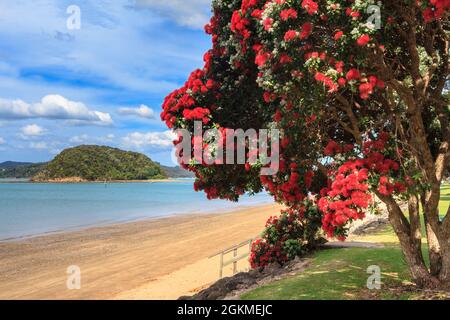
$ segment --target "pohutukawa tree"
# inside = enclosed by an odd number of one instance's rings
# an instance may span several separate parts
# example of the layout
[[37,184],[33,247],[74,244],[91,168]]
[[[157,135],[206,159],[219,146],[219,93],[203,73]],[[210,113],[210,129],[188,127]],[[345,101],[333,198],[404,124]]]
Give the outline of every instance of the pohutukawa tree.
[[[212,35],[213,48],[204,55],[205,68],[193,72],[183,87],[170,94],[164,102],[162,118],[170,128],[193,130],[193,122],[200,119],[206,128],[279,128],[284,133],[280,142],[280,171],[274,176],[260,176],[261,164],[229,165],[218,163],[211,165],[192,162],[184,166],[196,173],[195,189],[206,191],[209,197],[235,200],[246,192],[255,193],[265,189],[293,212],[304,212],[307,197],[314,195],[322,216],[322,228],[329,237],[346,238],[349,223],[375,210],[379,201],[386,205],[391,223],[398,237],[413,278],[418,285],[431,287],[450,285],[450,212],[439,212],[440,186],[449,161],[450,119],[448,92],[449,70],[449,0],[392,0],[377,2],[369,0],[213,0],[213,16],[205,31]],[[430,266],[425,265],[421,240],[426,237],[429,250]],[[380,3],[380,18],[372,6]]]

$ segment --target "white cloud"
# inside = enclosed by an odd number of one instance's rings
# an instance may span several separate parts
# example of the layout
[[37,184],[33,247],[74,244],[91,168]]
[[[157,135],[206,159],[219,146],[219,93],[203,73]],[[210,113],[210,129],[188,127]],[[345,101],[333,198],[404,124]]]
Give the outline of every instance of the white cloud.
[[6,142],[4,138],[0,137],[0,145],[7,143]]
[[31,142],[29,146],[31,149],[42,150],[48,149],[48,147],[46,143],[44,142]]
[[71,101],[60,95],[47,95],[42,98],[40,102],[31,104],[25,102],[21,100],[12,100],[0,99],[0,118],[13,119],[41,118],[50,119],[73,120],[83,124],[106,125],[111,125],[113,121],[109,113],[106,113],[89,109],[86,105],[80,102]]
[[21,131],[22,131],[23,136],[28,137],[33,137],[40,136],[44,134],[46,130],[38,125],[34,124],[30,124],[32,125],[29,125],[22,127]]
[[69,139],[69,142],[74,143],[83,143],[89,139],[89,136],[86,134],[81,134],[83,135],[78,135],[73,137]]
[[108,143],[113,142],[115,138],[115,134],[108,134],[104,136],[97,136],[93,137],[86,134],[82,134],[80,135],[76,135],[69,139],[69,142],[73,144],[77,144],[90,143],[94,144],[99,143]]
[[53,155],[56,155],[62,152],[64,150],[59,149],[55,149],[51,148],[50,150],[49,148],[49,153]]
[[140,107],[136,108],[120,108],[118,109],[118,113],[124,115],[130,115],[137,116],[143,118],[150,119],[154,119],[155,115],[155,112],[147,106],[142,104]]
[[[65,1],[55,0],[36,0],[34,1],[0,1],[0,42],[15,54],[4,58],[4,66],[0,65],[0,70],[5,69],[7,76],[0,72],[7,82],[0,81],[0,90],[10,86],[10,82],[20,82],[20,87],[14,87],[7,92],[9,98],[31,94],[24,87],[38,87],[43,81],[29,81],[42,69],[52,69],[52,76],[59,76],[59,80],[70,79],[79,79],[104,94],[126,94],[128,90],[160,94],[167,93],[181,84],[170,79],[177,79],[180,74],[187,74],[193,69],[202,65],[203,52],[210,47],[210,38],[202,33],[192,34],[191,30],[177,30],[173,32],[171,24],[166,26],[166,15],[150,6],[135,4],[136,0],[96,1],[81,1],[79,5],[82,11],[82,30],[67,30],[66,23],[67,18]],[[165,12],[170,13],[173,8],[165,5],[166,1],[153,1],[152,6],[163,7]],[[56,88],[64,86],[64,81],[50,81],[47,85]],[[34,71],[29,77],[22,78],[19,71],[24,69]],[[210,6],[209,0],[201,0],[207,10]],[[192,7],[189,0],[188,5],[181,3],[181,7]],[[191,17],[196,11],[191,9],[187,17]],[[28,52],[33,52],[33,59],[30,60]],[[66,94],[62,89],[54,92]],[[67,90],[74,87],[66,84]],[[99,47],[98,43],[109,43]],[[71,97],[78,97],[76,91]],[[98,95],[93,94],[93,99],[97,99]],[[126,38],[126,48],[122,43]],[[208,16],[206,9],[203,15]],[[91,102],[83,98],[82,101]],[[200,0],[191,0],[195,3]]]
[[209,20],[210,14],[211,0],[163,0],[165,1],[157,0],[137,0],[136,4],[139,7],[148,7],[167,17],[180,25],[198,29],[202,28]]
[[99,138],[101,142],[111,142],[115,139],[115,135],[113,134],[107,134],[106,136],[102,137]]
[[173,142],[176,138],[176,135],[171,131],[166,131],[162,132],[146,132],[148,133],[133,132],[122,138],[122,145],[126,148],[136,149],[141,150],[145,148],[153,147],[160,148],[169,148],[173,146]]

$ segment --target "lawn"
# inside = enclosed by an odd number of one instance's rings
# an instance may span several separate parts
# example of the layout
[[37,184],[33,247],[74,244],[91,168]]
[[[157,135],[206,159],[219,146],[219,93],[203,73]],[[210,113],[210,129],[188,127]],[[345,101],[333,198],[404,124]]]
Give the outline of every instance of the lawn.
[[[315,253],[311,265],[303,272],[291,277],[265,285],[242,295],[240,299],[247,300],[301,300],[305,299],[321,300],[334,299],[338,300],[351,299],[412,299],[417,298],[417,293],[410,282],[410,277],[395,235],[391,227],[387,227],[383,230],[371,235],[354,239],[358,241],[376,242],[385,244],[384,248],[374,249],[358,248],[325,250]],[[382,285],[381,290],[368,290],[367,285],[368,276],[367,267],[374,265],[380,266],[382,276]],[[440,213],[445,214],[450,203],[450,186],[442,188],[442,197],[440,205]]]
[[448,209],[450,202],[450,186],[443,186],[441,190],[441,201],[439,207],[439,211],[442,216],[444,216],[446,213]]

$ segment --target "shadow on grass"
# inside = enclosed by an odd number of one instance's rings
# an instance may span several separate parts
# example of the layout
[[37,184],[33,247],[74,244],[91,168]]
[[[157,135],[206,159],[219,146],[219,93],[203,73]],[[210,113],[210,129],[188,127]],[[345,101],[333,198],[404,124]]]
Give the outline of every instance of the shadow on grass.
[[300,299],[324,300],[335,299],[339,300],[346,299],[365,299],[372,298],[373,294],[368,293],[367,280],[371,274],[367,274],[368,267],[374,265],[379,266],[382,274],[382,288],[376,292],[377,298],[386,299],[390,298],[388,291],[384,292],[383,287],[400,286],[409,281],[409,275],[400,250],[396,244],[386,244],[386,248],[374,249],[358,248],[323,250],[316,253],[313,264],[306,270],[298,275],[263,286],[243,295],[241,299],[279,299],[296,300]]
[[[242,295],[241,298],[245,300],[331,300],[358,299],[412,299],[423,294],[410,281],[410,274],[396,236],[390,225],[372,234],[367,234],[363,236],[352,237],[351,241],[359,241],[379,243],[383,243],[385,248],[353,248],[324,250],[316,252],[313,256],[313,263],[304,271],[294,276],[265,285]],[[382,285],[380,290],[369,290],[366,285],[370,275],[367,271],[369,266],[380,266],[382,277]],[[443,196],[440,203],[440,213],[449,206],[450,199],[450,186],[443,186]],[[422,248],[425,259],[428,265],[428,249],[425,242]]]

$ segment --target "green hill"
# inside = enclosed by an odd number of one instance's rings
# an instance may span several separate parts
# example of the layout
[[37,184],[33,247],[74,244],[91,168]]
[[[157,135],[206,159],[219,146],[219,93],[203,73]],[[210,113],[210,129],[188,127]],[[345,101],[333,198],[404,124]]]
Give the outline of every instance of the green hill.
[[8,161],[6,162],[0,163],[0,178],[30,178],[37,174],[43,167],[46,163],[34,163],[18,162]]
[[174,167],[170,167],[161,165],[162,170],[164,171],[169,178],[176,178],[174,179],[181,178],[193,178],[195,177],[194,173],[193,173],[182,168],[178,166]]
[[33,177],[33,181],[56,181],[60,180],[65,181],[94,181],[117,180],[136,180],[163,179],[168,178],[166,174],[158,163],[153,162],[150,158],[140,153],[124,151],[119,149],[103,146],[83,145],[77,147],[64,150],[51,161],[43,167],[41,171]]

